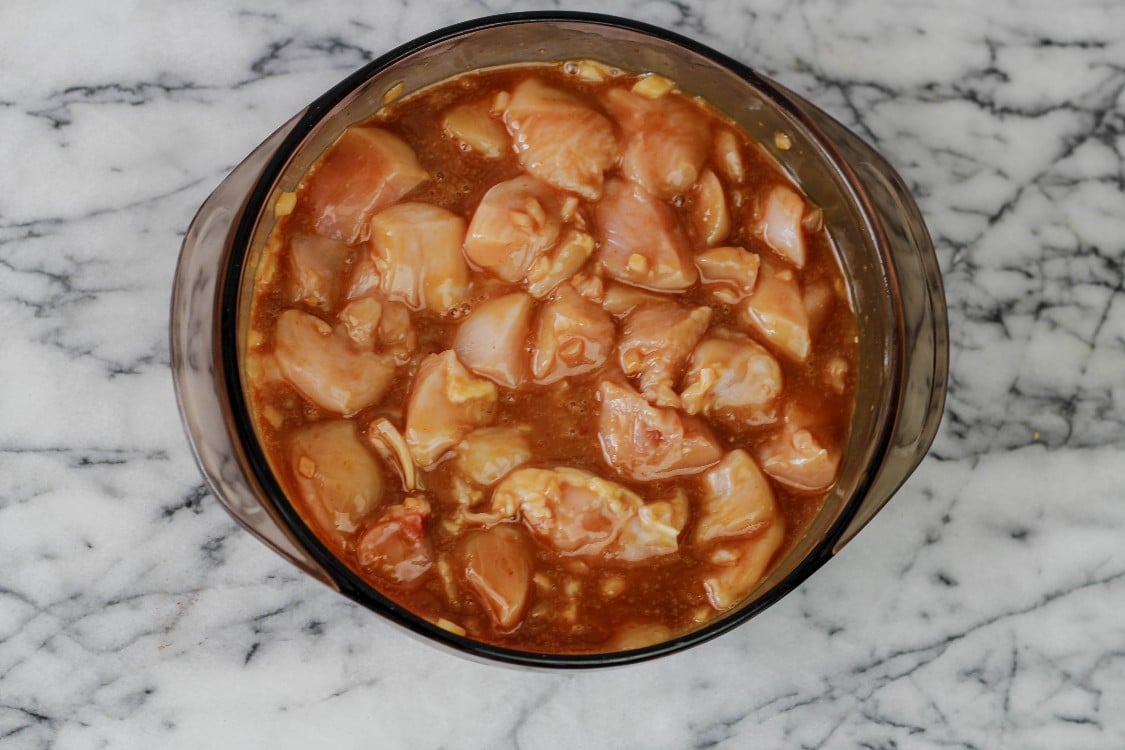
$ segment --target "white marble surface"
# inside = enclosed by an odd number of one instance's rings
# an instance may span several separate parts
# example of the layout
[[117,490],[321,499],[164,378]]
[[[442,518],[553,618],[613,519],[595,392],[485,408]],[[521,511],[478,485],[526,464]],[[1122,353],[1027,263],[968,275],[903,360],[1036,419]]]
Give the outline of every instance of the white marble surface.
[[604,0],[572,6],[622,14],[677,29],[771,74],[852,125],[899,167],[919,198],[937,244],[950,302],[952,380],[945,424],[930,456],[904,489],[851,546],[788,598],[739,631],[678,656],[603,673],[533,673],[470,663],[416,641],[295,571],[235,525],[203,487],[179,423],[170,380],[166,328],[170,285],[183,231],[197,206],[237,160],[291,114],[350,71],[399,42],[448,22],[516,7],[508,0],[448,4],[363,0],[276,3],[265,0],[103,0],[97,4],[7,0],[0,4],[0,731],[0,748],[376,747],[381,748],[1125,748],[1125,46],[1125,6],[1114,0],[990,2],[727,0]]

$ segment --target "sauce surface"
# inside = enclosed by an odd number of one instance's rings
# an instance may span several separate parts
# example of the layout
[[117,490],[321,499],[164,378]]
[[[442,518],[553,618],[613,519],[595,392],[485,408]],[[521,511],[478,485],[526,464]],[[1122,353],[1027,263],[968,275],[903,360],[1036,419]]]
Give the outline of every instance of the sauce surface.
[[648,645],[693,629],[741,602],[809,525],[835,481],[853,410],[856,326],[844,279],[820,214],[766,152],[728,120],[661,77],[626,74],[592,62],[476,71],[417,92],[348,130],[278,204],[278,218],[257,271],[244,374],[254,425],[280,485],[317,536],[356,573],[400,605],[454,632],[513,648],[546,652],[601,652]]

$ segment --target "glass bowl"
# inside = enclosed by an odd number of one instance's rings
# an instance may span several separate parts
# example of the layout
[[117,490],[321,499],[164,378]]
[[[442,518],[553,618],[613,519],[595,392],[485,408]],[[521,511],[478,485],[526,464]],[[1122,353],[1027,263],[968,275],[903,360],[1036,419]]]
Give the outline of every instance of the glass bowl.
[[[203,204],[185,236],[173,286],[170,337],[173,376],[181,414],[196,460],[212,492],[242,526],[302,570],[351,599],[411,631],[464,654],[516,664],[551,667],[591,667],[635,662],[689,648],[746,622],[792,590],[850,541],[904,482],[928,450],[940,421],[947,386],[948,352],[945,299],[933,247],[919,210],[899,176],[875,151],[816,106],[742,64],[680,35],[629,20],[592,14],[553,12],[494,16],[448,27],[405,44],[358,70],[294,116],[242,161]],[[859,332],[856,401],[853,423],[838,481],[804,535],[743,603],[695,630],[641,649],[597,654],[539,653],[505,648],[456,635],[394,604],[336,559],[304,523],[273,477],[248,415],[241,370],[249,305],[258,257],[274,222],[273,204],[280,193],[294,189],[307,169],[347,126],[371,117],[391,91],[407,94],[467,70],[511,64],[593,58],[628,71],[660,73],[726,114],[758,140],[821,208],[849,284]]]

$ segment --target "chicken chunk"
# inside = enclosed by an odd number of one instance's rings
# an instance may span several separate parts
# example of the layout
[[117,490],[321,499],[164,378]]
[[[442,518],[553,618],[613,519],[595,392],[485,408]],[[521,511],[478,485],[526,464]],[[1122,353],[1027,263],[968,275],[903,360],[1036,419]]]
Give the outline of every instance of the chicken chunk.
[[593,253],[595,245],[593,237],[587,233],[570,228],[566,230],[555,248],[532,263],[526,274],[528,293],[537,298],[543,298],[561,284],[568,280],[581,270]]
[[619,153],[612,123],[603,115],[571,95],[531,78],[515,86],[502,118],[514,141],[514,146],[521,166],[533,176],[557,188],[573,192],[589,200],[596,200],[601,196],[605,171],[615,163]]
[[454,351],[447,350],[441,353],[428,355],[421,361],[414,379],[406,410],[405,438],[416,463],[424,468],[434,464],[445,452],[459,443],[476,428],[489,424],[494,417],[499,391],[491,381],[473,375],[459,361]]
[[746,177],[746,168],[739,144],[739,139],[731,130],[725,127],[719,127],[714,134],[712,143],[711,156],[713,162],[729,183],[740,184]]
[[490,615],[494,623],[503,630],[513,629],[522,619],[531,590],[532,562],[531,554],[523,532],[514,524],[502,524],[489,528],[469,532],[460,542],[458,550],[465,579],[472,594]]
[[808,317],[799,283],[792,269],[776,267],[772,262],[762,261],[754,291],[738,308],[738,319],[763,336],[767,343],[786,356],[798,362],[805,362],[812,346]]
[[464,255],[475,265],[506,281],[515,282],[523,280],[532,264],[556,243],[560,234],[562,201],[554,189],[534,178],[524,175],[495,185],[485,193],[474,213],[464,243]]
[[599,387],[600,409],[598,427],[598,436],[604,458],[609,465],[624,477],[639,481],[650,481],[698,473],[719,461],[722,453],[717,441],[703,422],[673,409],[656,407],[650,404],[636,391],[605,380]]
[[731,332],[717,331],[697,346],[691,356],[681,393],[683,407],[690,415],[702,414],[708,417],[733,422],[742,427],[754,427],[773,423],[777,420],[782,387],[782,370],[776,359],[761,346],[746,336]]
[[310,208],[315,231],[319,234],[351,245],[368,238],[368,220],[378,211],[395,203],[429,177],[406,142],[385,130],[367,127],[348,128],[331,148],[309,180],[303,192]]
[[504,127],[492,116],[490,102],[484,100],[457,106],[451,109],[443,116],[442,123],[443,131],[461,144],[463,148],[475,151],[487,159],[498,159],[506,153],[510,146],[509,136]]
[[314,235],[296,235],[290,241],[287,259],[290,273],[290,299],[294,302],[301,302],[327,313],[336,306],[341,296],[341,280],[350,249],[340,241]]
[[477,306],[464,322],[460,324],[453,342],[453,348],[461,362],[475,373],[507,388],[516,388],[526,379],[528,367],[528,343],[534,299],[524,292],[516,292],[487,300]]
[[461,250],[465,234],[465,221],[448,210],[426,203],[408,202],[398,204],[377,214],[371,221],[371,248],[383,293],[415,310],[423,308],[442,313],[466,300],[470,284],[470,272]]
[[659,198],[667,200],[683,194],[696,183],[708,154],[710,135],[705,121],[692,105],[678,97],[664,96],[654,99],[616,88],[606,92],[601,100],[609,114],[617,121],[625,135],[622,157],[622,171],[627,177],[643,186],[646,191]]
[[755,287],[761,263],[760,256],[740,247],[729,246],[715,248],[696,255],[695,261],[703,287],[716,299],[724,304],[735,305],[750,297]]
[[688,308],[673,302],[662,301],[640,305],[626,316],[618,349],[618,360],[623,372],[628,376],[638,378],[641,394],[655,406],[679,407],[681,401],[674,389],[693,350],[707,329],[713,312],[707,307]]
[[817,437],[816,433],[823,431],[812,414],[792,407],[787,410],[781,425],[775,433],[758,448],[758,458],[764,471],[771,477],[788,488],[799,492],[818,493],[826,491],[836,480],[841,456],[838,448]]
[[688,240],[671,208],[636,184],[613,178],[606,184],[605,197],[596,205],[595,218],[600,244],[598,257],[607,274],[620,281],[654,291],[684,291],[698,279]]
[[560,467],[555,469],[521,468],[508,475],[494,490],[491,504],[492,512],[505,519],[520,518],[530,531],[560,554],[582,556],[602,555],[610,559],[639,560],[676,551],[680,529],[672,526],[676,518],[669,508],[646,504],[639,496],[626,488],[580,469]]
[[287,309],[278,316],[275,332],[275,357],[282,376],[308,400],[325,410],[348,416],[381,399],[390,385],[395,371],[394,357],[359,348],[343,329],[335,330],[319,317],[294,309]]
[[328,420],[305,426],[293,434],[288,443],[289,465],[293,468],[296,490],[318,526],[329,532],[351,532],[383,502],[384,482],[383,472],[376,459],[365,449],[352,422],[341,420]]
[[698,181],[691,191],[691,213],[693,229],[697,238],[708,246],[714,246],[726,239],[730,231],[731,219],[723,187],[717,176],[709,169],[704,169]]
[[540,310],[536,327],[531,365],[532,376],[535,382],[545,384],[595,370],[605,362],[612,348],[615,335],[615,329],[611,318],[602,308],[586,299],[572,288],[564,285],[559,288]]
[[780,518],[765,527],[761,532],[743,540],[723,545],[711,555],[716,567],[703,581],[703,587],[710,604],[716,611],[724,611],[738,604],[760,583],[784,539],[784,527]]
[[472,432],[456,447],[456,460],[458,470],[478,485],[491,486],[515,469],[531,460],[532,454],[529,438],[530,426],[497,426],[480,428]]
[[431,515],[431,506],[425,498],[418,496],[408,496],[402,503],[390,506],[357,538],[356,553],[359,564],[389,582],[401,586],[414,586],[420,584],[423,576],[431,569],[433,562],[432,546],[424,528]]
[[722,461],[701,476],[701,490],[694,534],[696,544],[705,544],[713,541],[743,537],[762,532],[767,525],[782,522],[770,484],[754,460],[746,451],[739,449],[727,454]]
[[802,224],[806,208],[804,198],[789,186],[779,185],[772,189],[766,198],[762,211],[760,230],[766,243],[782,257],[798,269],[804,268],[807,253]]
[[339,319],[345,330],[354,342],[363,349],[377,349],[392,356],[396,365],[402,365],[408,362],[417,348],[417,334],[411,320],[410,312],[403,304],[370,296],[351,301],[339,312]]

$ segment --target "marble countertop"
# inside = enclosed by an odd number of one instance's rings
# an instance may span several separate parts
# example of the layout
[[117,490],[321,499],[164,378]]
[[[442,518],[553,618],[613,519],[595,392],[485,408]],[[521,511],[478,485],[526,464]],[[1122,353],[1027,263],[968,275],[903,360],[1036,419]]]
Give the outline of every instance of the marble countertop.
[[1125,746],[1125,120],[1125,6],[1112,0],[979,2],[728,0],[602,0],[571,7],[626,15],[678,30],[772,75],[853,127],[902,171],[928,219],[944,274],[950,310],[952,376],[945,422],[929,456],[906,486],[855,542],[791,595],[741,629],[688,652],[637,666],[593,673],[530,672],[468,662],[411,638],[290,567],[236,525],[205,489],[180,425],[169,372],[167,317],[171,282],[184,230],[199,204],[238,160],[291,114],[367,60],[411,37],[458,19],[534,6],[494,0],[445,5],[379,0],[51,3],[5,0],[0,9],[0,613],[0,748],[376,747],[381,748],[1119,748]]

